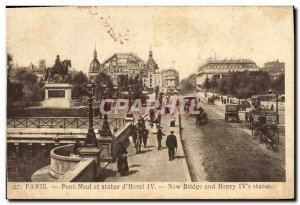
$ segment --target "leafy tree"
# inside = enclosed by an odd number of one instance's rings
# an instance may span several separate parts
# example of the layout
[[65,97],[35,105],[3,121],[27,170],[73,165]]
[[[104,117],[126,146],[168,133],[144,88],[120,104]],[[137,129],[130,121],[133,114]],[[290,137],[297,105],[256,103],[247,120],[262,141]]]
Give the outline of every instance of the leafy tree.
[[278,92],[280,93],[284,93],[285,91],[285,75],[284,73],[280,75],[279,76],[279,77],[273,80],[271,84],[271,86],[273,90]]
[[254,95],[267,93],[270,88],[271,82],[270,76],[265,72],[261,71],[253,72],[243,71],[245,72],[233,72],[228,75],[229,76],[224,77],[217,82],[217,86],[216,88],[219,93],[226,95],[230,95],[235,96],[239,98],[248,98]]
[[132,88],[132,97],[135,99],[142,99],[144,97],[143,94],[143,89],[144,91],[142,80],[140,76],[138,75],[135,76],[135,77],[131,79],[131,84],[130,84]]
[[86,74],[81,71],[79,72],[75,72],[72,77],[72,83],[71,83],[73,86],[72,94],[72,98],[79,99],[80,99],[84,96],[87,96],[88,94],[87,90],[86,85],[88,81]]
[[197,90],[196,85],[196,75],[194,74],[192,74],[186,78],[182,79],[180,83],[182,90],[181,88],[181,93],[186,94],[194,92]]
[[13,57],[12,55],[8,53],[7,56],[7,102],[8,106],[10,106],[14,104],[16,102],[22,100],[23,96],[24,96],[23,89],[23,85],[20,83],[12,80],[13,59]]
[[119,75],[118,78],[118,89],[121,91],[126,91],[128,88],[128,75]]
[[16,81],[17,81],[23,85],[23,96],[28,106],[29,101],[30,102],[34,102],[41,101],[43,98],[43,87],[42,89],[43,84],[40,84],[38,81],[38,77],[26,68],[22,68],[17,70],[15,76]]
[[203,88],[209,90],[211,89],[211,81],[207,76],[203,84]]
[[[101,99],[104,93],[106,96],[104,97],[108,98],[110,98],[112,97],[113,87],[113,83],[111,78],[108,74],[104,72],[100,72],[96,77],[95,82],[95,91],[96,99]],[[104,85],[106,85],[106,90],[104,89]]]

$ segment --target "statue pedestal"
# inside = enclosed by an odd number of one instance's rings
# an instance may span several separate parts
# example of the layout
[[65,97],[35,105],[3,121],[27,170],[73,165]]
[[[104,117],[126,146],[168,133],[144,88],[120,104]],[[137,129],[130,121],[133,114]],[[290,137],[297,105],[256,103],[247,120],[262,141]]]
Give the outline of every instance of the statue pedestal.
[[73,106],[75,104],[73,104],[71,99],[72,91],[73,86],[69,84],[47,83],[46,85],[45,83],[45,99],[42,103],[42,107],[47,107],[64,108],[68,108]]

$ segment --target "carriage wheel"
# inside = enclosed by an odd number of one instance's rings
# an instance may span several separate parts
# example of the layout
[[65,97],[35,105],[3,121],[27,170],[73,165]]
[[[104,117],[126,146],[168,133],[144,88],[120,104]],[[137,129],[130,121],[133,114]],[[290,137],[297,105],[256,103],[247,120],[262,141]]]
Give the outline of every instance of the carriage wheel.
[[259,132],[258,139],[259,144],[262,144],[263,140],[263,135],[264,134],[260,133]]

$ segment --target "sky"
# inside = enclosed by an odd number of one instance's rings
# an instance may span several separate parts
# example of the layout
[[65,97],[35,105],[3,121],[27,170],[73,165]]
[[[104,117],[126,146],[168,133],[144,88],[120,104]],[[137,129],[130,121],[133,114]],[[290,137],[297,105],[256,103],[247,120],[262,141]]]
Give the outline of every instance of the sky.
[[73,68],[88,72],[89,65],[93,58],[93,52],[96,46],[98,53],[98,59],[101,63],[117,52],[133,52],[147,62],[149,50],[153,50],[153,57],[160,69],[167,69],[171,67],[179,71],[181,79],[197,71],[200,65],[204,64],[209,57],[226,58],[247,58],[255,61],[260,67],[266,62],[278,59],[286,63],[286,68],[293,68],[294,37],[293,30],[293,7],[113,7],[57,7],[55,8],[10,8],[6,10],[7,22],[7,52],[13,55],[14,63],[20,66],[28,66],[31,62],[37,66],[39,59],[45,59],[48,67],[53,65],[57,54],[63,59],[71,59]]

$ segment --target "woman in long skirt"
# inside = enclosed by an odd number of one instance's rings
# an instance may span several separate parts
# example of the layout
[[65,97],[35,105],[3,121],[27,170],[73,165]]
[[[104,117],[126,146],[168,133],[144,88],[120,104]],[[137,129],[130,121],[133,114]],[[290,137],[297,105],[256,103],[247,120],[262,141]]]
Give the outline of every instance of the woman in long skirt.
[[118,146],[116,154],[118,159],[117,161],[117,165],[118,173],[123,176],[124,175],[129,171],[128,163],[127,159],[127,155],[128,153],[126,149],[122,144],[120,141],[118,144]]

